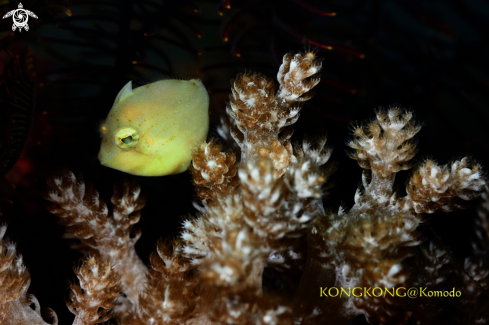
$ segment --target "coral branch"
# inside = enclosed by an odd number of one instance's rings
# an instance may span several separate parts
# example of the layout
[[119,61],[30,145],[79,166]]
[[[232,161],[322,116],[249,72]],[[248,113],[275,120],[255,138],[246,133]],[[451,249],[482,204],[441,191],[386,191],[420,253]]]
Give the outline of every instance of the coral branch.
[[[413,158],[416,150],[412,137],[421,129],[412,119],[413,113],[394,107],[386,111],[376,111],[377,119],[364,127],[358,127],[353,130],[354,139],[348,145],[356,150],[349,155],[371,172],[364,171],[362,179],[363,188],[359,188],[356,193],[354,206],[346,213],[341,206],[337,213],[329,212],[317,218],[310,224],[309,233],[310,252],[315,263],[309,263],[304,272],[304,277],[325,277],[336,286],[345,288],[357,286],[394,288],[405,284],[408,278],[407,270],[402,263],[405,258],[414,252],[411,247],[420,243],[416,229],[422,220],[420,213],[427,212],[432,213],[438,209],[449,211],[465,206],[461,203],[479,196],[484,184],[483,177],[478,164],[470,166],[468,160],[455,161],[450,168],[438,166],[429,160],[414,173],[407,188],[407,196],[400,198],[393,188],[396,172],[410,168],[409,161]],[[404,318],[400,307],[402,303],[396,299],[363,298],[354,298],[354,306],[349,299],[344,299],[340,306],[332,305],[346,315],[353,315],[363,311],[370,323],[379,323],[400,321]],[[334,313],[328,306],[324,306],[323,313],[328,314]],[[323,270],[318,270],[317,265],[321,266]]]
[[193,267],[189,260],[181,256],[181,247],[178,241],[171,243],[167,241],[160,241],[157,246],[157,254],[152,254],[150,260],[151,268],[148,273],[147,278],[147,285],[145,290],[140,296],[139,316],[143,323],[156,325],[183,324],[188,320],[196,305],[198,298],[195,287],[199,280],[192,274]]
[[470,162],[466,157],[461,160],[453,162],[451,167],[446,166],[439,166],[431,160],[427,160],[414,174],[411,178],[407,190],[409,200],[417,213],[432,213],[439,209],[447,212],[458,209],[464,208],[467,200],[471,200],[477,197],[485,185],[485,182],[479,165],[475,164],[471,166]]
[[[276,93],[276,87],[273,81],[258,74],[240,74],[233,83],[231,98],[226,110],[235,123],[231,130],[231,134],[241,148],[241,158],[242,162],[263,158],[271,158],[275,168],[283,174],[290,163],[295,161],[292,151],[292,146],[288,140],[292,133],[292,129],[284,129],[297,121],[301,107],[301,102],[305,101],[311,97],[306,94],[320,81],[318,74],[321,68],[321,63],[311,51],[304,54],[285,54],[284,60],[277,77],[280,84],[280,89]],[[279,138],[279,133],[286,130],[286,136]]]
[[124,292],[132,303],[137,306],[138,294],[144,288],[146,268],[135,251],[134,246],[140,236],[139,232],[132,226],[140,220],[140,210],[144,205],[144,201],[140,196],[140,187],[134,187],[127,183],[115,187],[115,192],[111,200],[114,208],[112,217],[109,215],[107,207],[103,201],[99,199],[98,193],[90,185],[86,186],[82,179],[77,179],[72,172],[66,172],[62,175],[47,179],[48,189],[44,196],[48,200],[52,202],[48,207],[49,211],[59,217],[59,222],[66,227],[66,233],[81,240],[84,245],[104,258],[108,258],[113,261],[115,270],[120,274]]
[[192,174],[194,184],[196,188],[197,196],[202,200],[214,199],[218,196],[222,196],[237,186],[238,182],[235,164],[236,158],[233,153],[225,153],[221,152],[221,147],[213,141],[202,144],[196,152],[192,154],[193,161],[189,169]]
[[411,166],[409,162],[414,156],[417,150],[415,143],[409,140],[422,128],[412,120],[413,113],[408,111],[402,112],[401,108],[392,107],[387,111],[378,110],[376,113],[376,119],[370,123],[365,127],[355,127],[353,134],[355,138],[347,144],[355,150],[349,156],[357,161],[362,168],[372,170],[372,179],[370,184],[365,186],[367,191],[373,195],[387,199],[385,196],[391,191],[395,175],[398,171],[409,169]]
[[90,257],[83,262],[82,266],[75,271],[80,283],[79,285],[71,284],[70,298],[67,302],[68,307],[72,313],[76,315],[73,325],[92,325],[104,322],[110,319],[112,315],[111,311],[115,306],[117,302],[117,298],[121,290],[120,277],[114,270],[110,260],[100,258]]
[[[49,325],[41,318],[39,301],[32,295],[27,293],[30,283],[30,276],[27,269],[23,263],[22,256],[16,254],[15,244],[7,242],[3,239],[7,228],[3,224],[0,228],[0,320],[1,324],[10,325],[26,324],[39,325]],[[52,325],[57,325],[57,315],[50,309],[47,311],[54,320]],[[30,307],[34,304],[34,308]]]
[[294,101],[304,101],[310,99],[311,96],[300,97],[307,93],[319,83],[320,79],[318,74],[321,69],[321,60],[317,59],[314,53],[310,52],[307,52],[303,54],[294,54],[289,53],[284,56],[283,61],[278,73],[277,78],[280,84],[280,88],[277,95],[283,102]]

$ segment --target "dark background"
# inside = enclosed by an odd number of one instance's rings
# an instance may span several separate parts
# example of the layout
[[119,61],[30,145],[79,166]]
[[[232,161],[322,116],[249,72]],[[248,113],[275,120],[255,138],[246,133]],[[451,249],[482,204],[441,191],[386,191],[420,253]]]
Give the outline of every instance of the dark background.
[[[82,255],[68,248],[55,218],[45,211],[40,193],[44,188],[46,174],[66,167],[83,173],[85,179],[94,182],[105,201],[109,203],[114,180],[130,178],[138,181],[147,200],[140,223],[143,233],[136,248],[145,263],[158,238],[177,235],[182,217],[197,214],[192,206],[193,190],[189,173],[155,178],[136,177],[100,166],[96,157],[100,143],[98,128],[110,109],[117,92],[130,79],[141,85],[162,78],[201,78],[209,91],[211,100],[210,112],[213,129],[217,126],[230,92],[230,81],[238,72],[258,71],[274,79],[284,53],[314,49],[323,60],[322,82],[316,87],[316,96],[305,105],[295,129],[294,140],[300,140],[305,133],[312,135],[327,134],[339,167],[332,180],[336,185],[325,198],[325,205],[337,209],[341,202],[351,208],[362,170],[345,152],[352,127],[374,117],[374,109],[395,104],[415,111],[417,120],[425,124],[417,137],[420,145],[415,164],[431,157],[442,164],[470,154],[472,160],[488,167],[489,91],[489,29],[489,2],[480,0],[452,1],[351,0],[333,1],[296,0],[228,1],[148,1],[107,0],[103,1],[24,1],[24,8],[35,12],[40,20],[29,19],[30,31],[10,33],[11,19],[2,20],[0,26],[0,56],[2,67],[17,53],[22,53],[27,45],[32,48],[34,80],[36,89],[33,123],[24,153],[5,177],[18,187],[14,190],[2,185],[4,196],[13,201],[12,205],[2,204],[2,221],[8,223],[8,236],[16,242],[32,277],[30,291],[36,295],[41,305],[53,308],[58,315],[60,324],[70,324],[73,317],[62,300],[68,296],[68,283],[74,281],[73,267]],[[438,212],[425,218],[460,262],[469,253],[476,212],[475,206],[470,209],[450,214]],[[41,16],[52,5],[68,7],[73,15],[65,15],[63,7],[56,14]],[[17,2],[0,2],[1,15],[17,7]],[[397,181],[402,187],[410,172],[400,172]],[[433,233],[422,226],[427,237]]]

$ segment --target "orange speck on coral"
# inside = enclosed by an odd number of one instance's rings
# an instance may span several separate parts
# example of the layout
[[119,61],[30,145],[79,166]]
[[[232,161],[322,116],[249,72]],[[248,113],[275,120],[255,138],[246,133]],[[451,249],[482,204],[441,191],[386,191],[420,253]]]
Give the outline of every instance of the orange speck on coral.
[[267,148],[263,147],[259,148],[258,152],[260,156],[264,157],[268,156],[270,152],[269,151]]

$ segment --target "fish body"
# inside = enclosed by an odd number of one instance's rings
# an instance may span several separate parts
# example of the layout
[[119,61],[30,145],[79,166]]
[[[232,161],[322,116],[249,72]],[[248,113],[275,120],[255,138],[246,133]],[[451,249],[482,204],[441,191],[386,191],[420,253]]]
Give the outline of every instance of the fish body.
[[163,80],[132,89],[132,82],[126,84],[117,96],[105,122],[101,125],[102,142],[98,157],[102,165],[136,175],[147,176],[158,176],[181,173],[187,169],[191,160],[191,154],[206,138],[209,126],[209,117],[208,113],[209,101],[208,93],[202,83],[196,79],[190,80]]

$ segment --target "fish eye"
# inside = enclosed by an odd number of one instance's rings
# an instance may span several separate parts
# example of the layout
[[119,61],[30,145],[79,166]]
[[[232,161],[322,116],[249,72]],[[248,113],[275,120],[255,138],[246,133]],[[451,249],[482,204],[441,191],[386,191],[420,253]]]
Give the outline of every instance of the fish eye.
[[115,132],[115,144],[119,146],[120,148],[125,149],[129,149],[134,147],[138,143],[139,137],[136,130],[132,128],[128,127],[125,127],[120,129]]
[[127,136],[129,137],[122,138],[121,140],[123,143],[128,144],[132,143],[133,139],[133,137],[131,136]]

